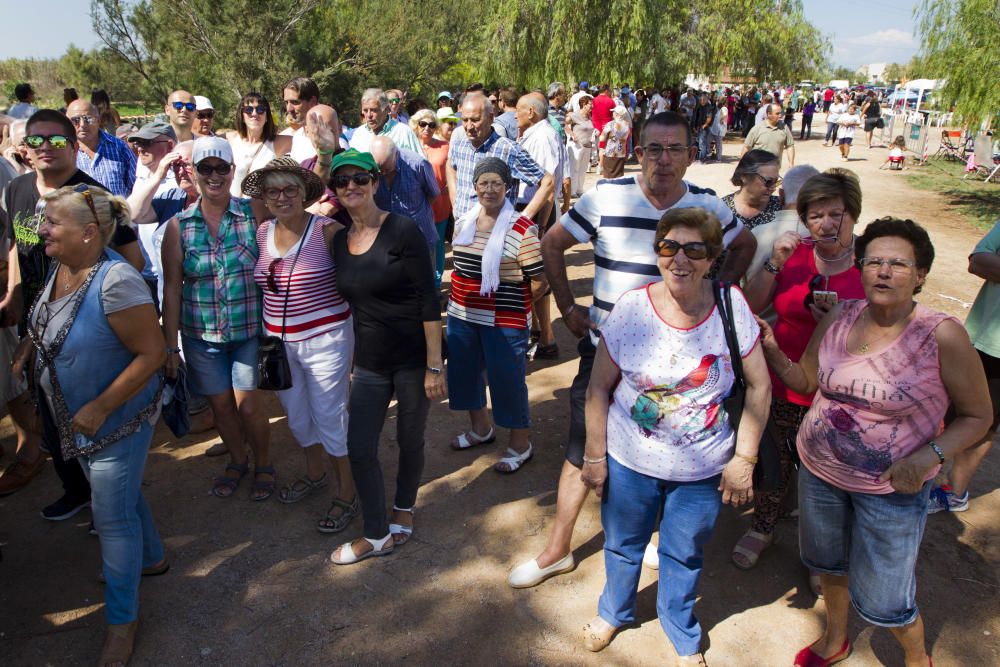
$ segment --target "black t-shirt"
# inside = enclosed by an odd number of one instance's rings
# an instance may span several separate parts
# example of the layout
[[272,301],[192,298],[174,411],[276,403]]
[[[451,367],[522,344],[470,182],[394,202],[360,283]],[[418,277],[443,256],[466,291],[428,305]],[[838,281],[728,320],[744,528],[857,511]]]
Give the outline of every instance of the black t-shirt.
[[361,255],[352,255],[347,248],[347,229],[341,230],[334,236],[332,252],[337,270],[337,288],[350,305],[353,312],[355,339],[354,361],[357,366],[374,372],[389,373],[406,368],[424,367],[426,363],[426,347],[423,322],[440,320],[440,305],[426,242],[415,221],[391,212],[383,223],[370,249]]
[[[23,293],[25,318],[37,294],[43,286],[52,260],[44,253],[44,244],[38,235],[39,217],[44,208],[36,184],[36,174],[32,172],[17,177],[9,183],[4,193],[3,206],[6,212],[12,240],[17,242]],[[137,241],[136,233],[129,227],[117,226],[110,243],[113,249]],[[77,170],[62,186],[74,186],[82,183],[104,189],[102,185],[81,170]]]

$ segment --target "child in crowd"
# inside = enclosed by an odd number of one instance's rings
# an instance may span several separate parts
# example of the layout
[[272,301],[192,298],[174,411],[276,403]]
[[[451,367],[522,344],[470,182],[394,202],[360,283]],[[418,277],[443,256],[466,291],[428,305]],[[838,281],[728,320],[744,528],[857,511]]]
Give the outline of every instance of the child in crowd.
[[810,99],[804,105],[802,113],[800,134],[799,139],[811,139],[811,126],[814,113],[816,108],[816,103]]
[[905,164],[905,140],[903,136],[899,135],[894,140],[886,161],[878,168],[883,169],[887,166],[892,170],[901,170],[906,169]]
[[856,128],[861,124],[861,119],[857,109],[857,105],[852,102],[849,105],[846,113],[842,113],[838,119],[837,141],[843,162],[849,161],[849,155]]

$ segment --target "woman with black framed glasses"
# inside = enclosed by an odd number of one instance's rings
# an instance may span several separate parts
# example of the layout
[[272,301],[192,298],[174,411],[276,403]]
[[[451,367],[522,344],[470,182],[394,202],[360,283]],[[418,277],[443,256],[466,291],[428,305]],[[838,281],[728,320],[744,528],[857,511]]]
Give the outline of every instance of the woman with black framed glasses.
[[270,462],[268,421],[260,404],[262,394],[258,391],[257,352],[262,319],[261,296],[253,275],[257,261],[256,218],[248,201],[230,197],[230,188],[234,173],[232,149],[227,141],[218,137],[205,137],[195,140],[192,153],[193,176],[199,195],[196,202],[168,222],[161,249],[164,281],[163,326],[169,356],[166,367],[168,377],[174,377],[180,358],[179,336],[183,342],[190,391],[206,397],[212,408],[218,432],[231,457],[222,476],[216,478],[210,491],[219,498],[231,497],[249,471],[250,460],[245,443],[249,443],[254,460],[252,500],[267,500],[275,490],[276,473]]
[[[760,329],[738,287],[729,289],[726,300],[704,276],[722,248],[723,234],[718,217],[701,207],[669,209],[657,224],[654,246],[658,256],[656,265],[662,280],[624,293],[601,327],[601,336],[586,397],[587,435],[581,478],[602,500],[606,584],[598,605],[598,614],[585,628],[584,645],[594,652],[605,648],[619,628],[633,622],[644,551],[660,517],[657,611],[662,628],[678,654],[677,665],[704,665],[701,628],[694,613],[705,545],[709,541],[722,503],[741,505],[752,498],[752,474],[770,395],[766,366],[758,341]],[[738,347],[747,394],[737,429],[723,404],[736,383],[732,351]],[[728,328],[717,302],[726,304]]]
[[358,513],[358,504],[347,454],[347,404],[354,340],[350,308],[336,288],[336,268],[330,251],[334,234],[344,226],[328,218],[304,210],[326,193],[321,179],[286,155],[251,173],[242,184],[243,191],[266,204],[273,217],[261,223],[256,234],[259,253],[254,276],[263,294],[263,324],[266,335],[280,337],[284,340],[293,386],[277,393],[287,415],[289,428],[305,454],[306,473],[279,490],[278,499],[288,504],[297,502],[328,485],[328,457],[338,484],[329,509],[317,525],[319,532],[334,533],[342,531]]
[[[372,154],[349,149],[333,157],[330,184],[353,223],[333,237],[333,254],[337,269],[337,286],[352,308],[355,332],[355,362],[349,401],[348,452],[363,516],[363,538],[343,544],[331,554],[331,561],[342,566],[371,557],[387,555],[408,541],[413,531],[413,516],[424,460],[424,435],[430,401],[445,398],[446,391],[441,350],[440,306],[426,242],[415,221],[377,208],[374,197],[379,171]],[[397,397],[397,438],[399,458],[392,518],[388,521],[382,471],[378,456],[379,437],[392,396]]]
[[[772,304],[777,317],[773,333],[779,345],[796,361],[803,352],[819,321],[839,300],[863,298],[861,275],[854,262],[854,227],[861,213],[862,195],[857,177],[848,170],[833,169],[808,179],[800,190],[796,202],[798,216],[811,234],[805,238],[794,232],[784,232],[774,243],[771,256],[745,287],[746,298],[756,314]],[[773,541],[774,529],[788,493],[796,456],[793,450],[796,434],[814,395],[799,393],[785,386],[778,375],[772,372],[771,377],[773,387],[771,411],[780,461],[781,473],[775,490],[756,492],[752,525],[733,548],[732,557],[734,564],[743,569],[754,568],[760,555]],[[811,574],[810,585],[820,595],[818,576]]]
[[262,168],[277,156],[288,154],[291,149],[291,135],[278,135],[268,99],[260,92],[250,91],[242,97],[236,110],[235,126],[236,130],[227,132],[226,137],[232,147],[235,169],[235,173],[230,192],[233,197],[245,196],[242,190],[242,184],[249,173]]

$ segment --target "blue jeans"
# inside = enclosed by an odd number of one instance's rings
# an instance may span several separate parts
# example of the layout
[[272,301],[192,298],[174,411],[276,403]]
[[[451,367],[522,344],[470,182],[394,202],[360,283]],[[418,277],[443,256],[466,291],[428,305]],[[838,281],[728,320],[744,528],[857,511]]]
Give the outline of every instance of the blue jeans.
[[444,220],[436,222],[435,225],[438,235],[438,240],[435,247],[435,260],[434,265],[435,269],[436,287],[440,288],[442,280],[445,262],[445,237],[447,230],[449,219],[445,218]]
[[871,494],[845,491],[824,481],[802,466],[799,470],[799,538],[801,560],[811,570],[832,575],[849,577],[849,591],[852,603],[860,616],[869,623],[884,627],[901,627],[911,624],[917,617],[915,567],[927,517],[926,508],[933,480],[927,481],[917,494]]
[[259,340],[256,336],[245,340],[225,343],[214,343],[182,335],[181,339],[188,370],[187,381],[192,392],[202,396],[215,396],[233,390],[252,391],[257,389],[258,380],[257,359]]
[[697,134],[698,156],[698,160],[703,161],[707,159],[708,154],[710,133],[709,129],[703,128],[698,130]]
[[836,132],[837,124],[827,121],[827,128],[824,141],[826,143],[830,143],[832,139],[836,136]]
[[488,380],[495,424],[504,428],[519,429],[531,427],[526,380],[526,355],[529,338],[529,330],[485,326],[449,316],[447,330],[449,358],[449,407],[453,410],[477,410],[486,407],[486,385]]
[[701,627],[693,612],[703,561],[703,549],[711,536],[721,504],[720,475],[696,482],[674,482],[662,480],[633,471],[609,456],[607,485],[602,500],[602,525],[606,536],[605,547],[606,584],[599,602],[599,616],[617,628],[635,621],[635,602],[645,548],[654,530],[660,509],[659,578],[657,594],[657,613],[662,627],[680,657],[699,653],[701,641]]
[[82,456],[78,459],[91,485],[91,507],[94,524],[99,536],[103,563],[102,571],[106,581],[106,617],[109,624],[130,623],[138,617],[139,585],[142,568],[159,563],[164,557],[164,550],[149,507],[141,491],[144,467],[154,428],[147,422],[135,433],[88,456]]

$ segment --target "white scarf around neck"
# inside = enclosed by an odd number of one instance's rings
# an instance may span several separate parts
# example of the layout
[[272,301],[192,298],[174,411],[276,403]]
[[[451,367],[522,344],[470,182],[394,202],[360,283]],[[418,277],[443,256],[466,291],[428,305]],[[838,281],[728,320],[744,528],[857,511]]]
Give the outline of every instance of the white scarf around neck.
[[[486,296],[496,291],[499,286],[500,265],[504,249],[506,236],[513,224],[517,219],[516,211],[510,201],[505,197],[503,206],[492,229],[482,258],[480,295]],[[478,217],[483,208],[477,203],[457,221],[452,246],[467,246],[472,244],[475,237]]]

